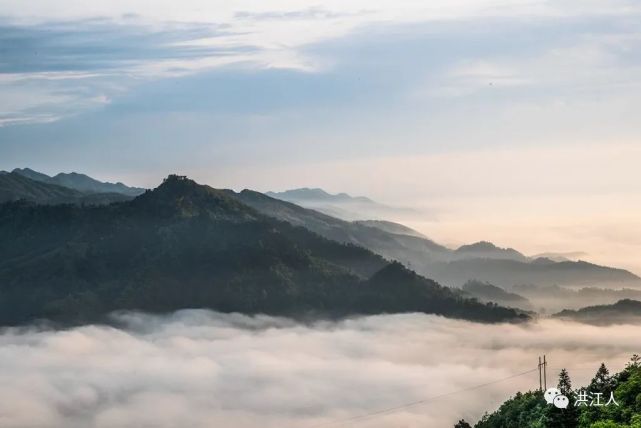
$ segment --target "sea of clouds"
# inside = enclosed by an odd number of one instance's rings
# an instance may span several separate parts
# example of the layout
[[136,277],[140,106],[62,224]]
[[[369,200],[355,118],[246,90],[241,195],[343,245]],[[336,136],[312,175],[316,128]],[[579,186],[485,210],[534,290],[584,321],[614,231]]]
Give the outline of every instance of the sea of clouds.
[[[516,391],[538,388],[538,371],[496,382],[537,367],[538,355],[548,354],[550,384],[561,367],[567,367],[576,385],[587,382],[602,360],[614,371],[623,367],[631,354],[640,351],[637,326],[598,327],[554,320],[541,320],[526,324],[485,325],[421,314],[386,315],[302,324],[288,319],[190,310],[163,316],[124,312],[113,317],[119,327],[93,325],[64,330],[36,328],[9,328],[0,332],[0,426],[9,427],[209,428],[288,427],[311,428],[329,426],[372,427],[451,427],[460,417],[474,423],[485,411],[490,411]],[[426,399],[422,404],[365,417],[360,416]],[[455,392],[487,383],[492,384],[464,392]]]

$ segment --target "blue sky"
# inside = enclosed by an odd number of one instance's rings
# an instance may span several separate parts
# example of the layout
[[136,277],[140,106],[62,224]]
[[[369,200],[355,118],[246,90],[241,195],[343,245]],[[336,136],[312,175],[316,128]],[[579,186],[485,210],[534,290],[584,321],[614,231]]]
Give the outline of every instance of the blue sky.
[[[455,242],[492,237],[509,244],[568,251],[610,245],[611,251],[641,253],[641,227],[632,220],[602,216],[598,222],[591,208],[606,202],[637,218],[640,175],[634,165],[639,161],[641,89],[641,5],[634,1],[493,1],[489,0],[345,2],[273,1],[57,1],[37,0],[26,2],[0,0],[0,169],[28,166],[50,173],[77,170],[102,178],[151,187],[170,172],[181,172],[218,187],[278,190],[305,185],[371,196],[389,203],[420,205],[437,214],[438,224],[416,221],[415,225],[444,240]],[[529,243],[527,227],[544,228],[540,244]],[[623,241],[609,223],[629,225]],[[477,217],[466,217],[472,206]],[[498,207],[508,215],[495,216]]]

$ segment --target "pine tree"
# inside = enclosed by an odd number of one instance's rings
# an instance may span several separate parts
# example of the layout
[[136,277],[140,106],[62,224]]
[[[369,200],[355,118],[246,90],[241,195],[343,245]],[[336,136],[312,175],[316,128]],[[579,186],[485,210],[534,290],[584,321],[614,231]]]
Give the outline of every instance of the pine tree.
[[564,409],[559,409],[552,405],[547,407],[547,419],[546,428],[576,428],[578,425],[578,410],[575,406],[575,400],[570,377],[566,369],[562,369],[559,375],[558,388],[560,392],[568,398],[570,402],[568,407]]
[[569,398],[572,393],[572,387],[571,380],[567,371],[564,367],[560,372],[559,377],[558,385],[557,387],[563,395],[565,395]]
[[472,428],[470,424],[463,419],[462,419],[453,427],[456,428]]
[[591,382],[587,390],[593,393],[595,392],[602,393],[604,397],[609,395],[612,390],[612,379],[609,374],[609,372],[604,363],[602,363]]

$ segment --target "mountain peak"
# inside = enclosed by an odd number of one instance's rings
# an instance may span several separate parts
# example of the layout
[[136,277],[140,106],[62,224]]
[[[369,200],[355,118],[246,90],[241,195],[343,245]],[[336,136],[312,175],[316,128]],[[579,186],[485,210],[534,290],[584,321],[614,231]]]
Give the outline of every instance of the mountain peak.
[[479,251],[496,250],[501,249],[494,244],[488,241],[481,241],[474,243],[460,246],[457,251]]
[[216,219],[223,219],[233,221],[244,221],[255,219],[257,215],[254,210],[227,195],[225,191],[212,188],[208,186],[199,184],[185,176],[175,174],[171,174],[156,188],[143,194],[132,201],[132,205],[145,208],[162,216],[181,217],[188,217],[205,216]]
[[49,182],[51,179],[51,177],[45,174],[26,167],[27,168],[16,168],[11,172],[28,178],[34,180],[44,182]]

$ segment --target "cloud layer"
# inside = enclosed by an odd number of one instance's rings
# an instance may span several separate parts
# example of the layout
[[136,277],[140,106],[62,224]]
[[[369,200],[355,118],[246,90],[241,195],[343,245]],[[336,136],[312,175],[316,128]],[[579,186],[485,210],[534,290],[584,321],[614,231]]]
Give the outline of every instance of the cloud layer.
[[[15,427],[200,427],[223,426],[233,428],[343,426],[338,421],[498,380],[535,368],[538,355],[546,353],[551,363],[550,378],[561,367],[568,367],[576,383],[585,382],[602,360],[614,369],[621,368],[629,355],[636,351],[634,327],[595,327],[544,320],[530,325],[481,325],[418,314],[366,317],[337,322],[320,322],[304,325],[285,319],[222,314],[205,311],[182,311],[166,317],[129,313],[115,317],[121,327],[87,326],[68,330],[8,329],[0,335],[0,425]],[[449,428],[461,416],[474,420],[515,392],[537,387],[539,375],[535,372],[477,389],[427,401],[423,405],[350,421],[349,426],[375,427],[396,426]]]

